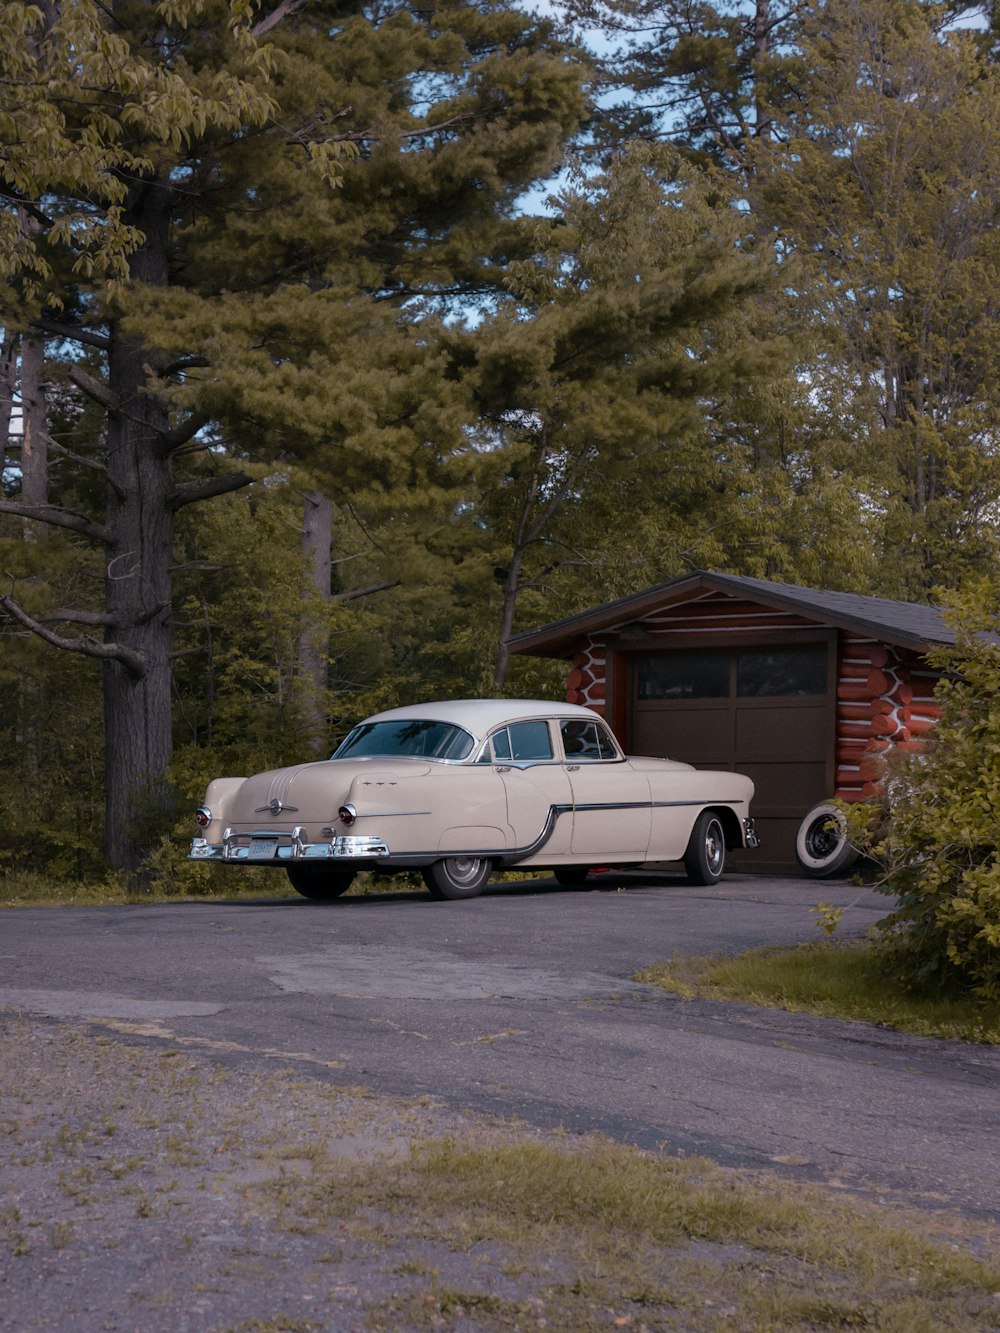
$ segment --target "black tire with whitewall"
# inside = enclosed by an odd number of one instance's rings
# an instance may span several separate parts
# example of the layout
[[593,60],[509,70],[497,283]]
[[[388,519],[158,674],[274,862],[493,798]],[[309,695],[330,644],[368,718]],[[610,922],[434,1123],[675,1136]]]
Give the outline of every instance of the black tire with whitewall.
[[329,901],[340,897],[349,889],[355,877],[355,872],[321,867],[288,866],[285,872],[294,890],[305,898],[315,901]]
[[803,819],[796,836],[796,857],[803,870],[813,878],[828,878],[845,873],[860,859],[860,853],[849,841],[846,821],[843,812],[832,802],[824,802],[814,807]]
[[683,860],[689,882],[698,885],[709,885],[717,883],[724,871],[726,846],[724,829],[719,816],[712,811],[706,810],[700,813],[694,825]]
[[486,858],[472,856],[449,857],[435,862],[423,869],[422,873],[424,881],[433,898],[440,900],[454,900],[471,898],[479,895],[489,878],[492,869],[490,861]]

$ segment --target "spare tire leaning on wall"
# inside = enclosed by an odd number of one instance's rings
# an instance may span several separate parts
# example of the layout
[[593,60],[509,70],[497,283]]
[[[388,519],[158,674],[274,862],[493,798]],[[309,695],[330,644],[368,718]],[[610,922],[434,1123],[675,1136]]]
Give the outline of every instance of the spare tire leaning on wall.
[[835,803],[828,801],[816,805],[803,819],[796,836],[796,857],[805,873],[815,878],[829,878],[845,873],[860,859],[861,853],[849,840],[847,822],[841,809]]

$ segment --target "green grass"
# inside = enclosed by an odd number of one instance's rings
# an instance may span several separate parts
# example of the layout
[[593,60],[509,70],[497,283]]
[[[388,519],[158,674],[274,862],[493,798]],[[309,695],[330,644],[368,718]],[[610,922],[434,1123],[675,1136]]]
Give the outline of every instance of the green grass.
[[804,944],[794,948],[762,948],[731,958],[712,956],[676,957],[643,970],[633,979],[653,983],[682,996],[740,1002],[847,1019],[859,1020],[915,1034],[994,1044],[1000,1043],[1000,1003],[966,998],[946,999],[907,993],[880,968],[877,950],[867,941],[846,943],[830,942]]
[[[464,1321],[482,1319],[485,1327],[513,1326],[583,1333],[616,1327],[689,1330],[797,1330],[839,1327],[914,1333],[995,1328],[1000,1269],[948,1235],[932,1238],[902,1215],[767,1176],[748,1177],[698,1159],[673,1159],[593,1138],[573,1145],[471,1134],[462,1138],[416,1142],[407,1161],[377,1166],[319,1165],[309,1183],[280,1184],[285,1224],[321,1232],[362,1217],[393,1242],[480,1257],[494,1276],[467,1271],[461,1285],[434,1271],[403,1295],[370,1306],[372,1329],[467,1327]],[[518,1279],[509,1285],[496,1278],[497,1263]]]
[[[235,900],[253,900],[284,897],[299,899],[282,870],[241,870],[230,867],[195,866],[179,883],[170,881],[154,882],[148,890],[132,890],[123,876],[110,873],[102,880],[70,880],[52,877],[35,871],[10,871],[0,875],[0,908],[53,906],[108,906],[155,902]],[[423,888],[422,881],[414,875],[377,876],[364,872],[358,875],[347,896],[353,897],[412,891]]]

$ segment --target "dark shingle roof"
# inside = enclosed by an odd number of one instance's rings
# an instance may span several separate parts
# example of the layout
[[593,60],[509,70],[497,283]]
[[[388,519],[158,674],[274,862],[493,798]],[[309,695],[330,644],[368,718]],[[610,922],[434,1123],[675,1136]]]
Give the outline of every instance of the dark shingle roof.
[[867,634],[884,641],[922,651],[933,645],[955,643],[955,632],[945,623],[941,610],[928,604],[903,602],[849,593],[814,589],[747,577],[696,571],[644,591],[511,637],[507,642],[511,652],[542,656],[561,656],[574,651],[585,636],[635,623],[665,606],[683,602],[706,591],[717,591],[743,597],[770,607],[791,610],[818,623]]

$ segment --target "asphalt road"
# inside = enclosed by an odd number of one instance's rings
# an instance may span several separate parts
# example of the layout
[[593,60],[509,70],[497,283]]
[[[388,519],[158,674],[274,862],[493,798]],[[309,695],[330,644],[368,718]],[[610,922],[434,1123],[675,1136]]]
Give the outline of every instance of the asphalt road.
[[6,911],[0,918],[0,1014],[139,1025],[126,1040],[165,1044],[185,1037],[262,1067],[293,1066],[304,1076],[408,1096],[430,1094],[457,1108],[518,1116],[531,1124],[605,1133],[623,1141],[705,1155],[725,1164],[781,1170],[869,1194],[1000,1217],[1000,1050],[894,1034],[863,1024],[677,998],[629,979],[639,969],[673,954],[731,951],[816,937],[814,906],[820,899],[845,906],[843,931],[858,934],[887,911],[886,899],[850,886],[733,875],[714,888],[692,888],[676,878],[603,877],[598,889],[563,890],[550,881],[493,885],[477,900],[439,904],[418,892],[318,904],[292,897],[263,901]]

